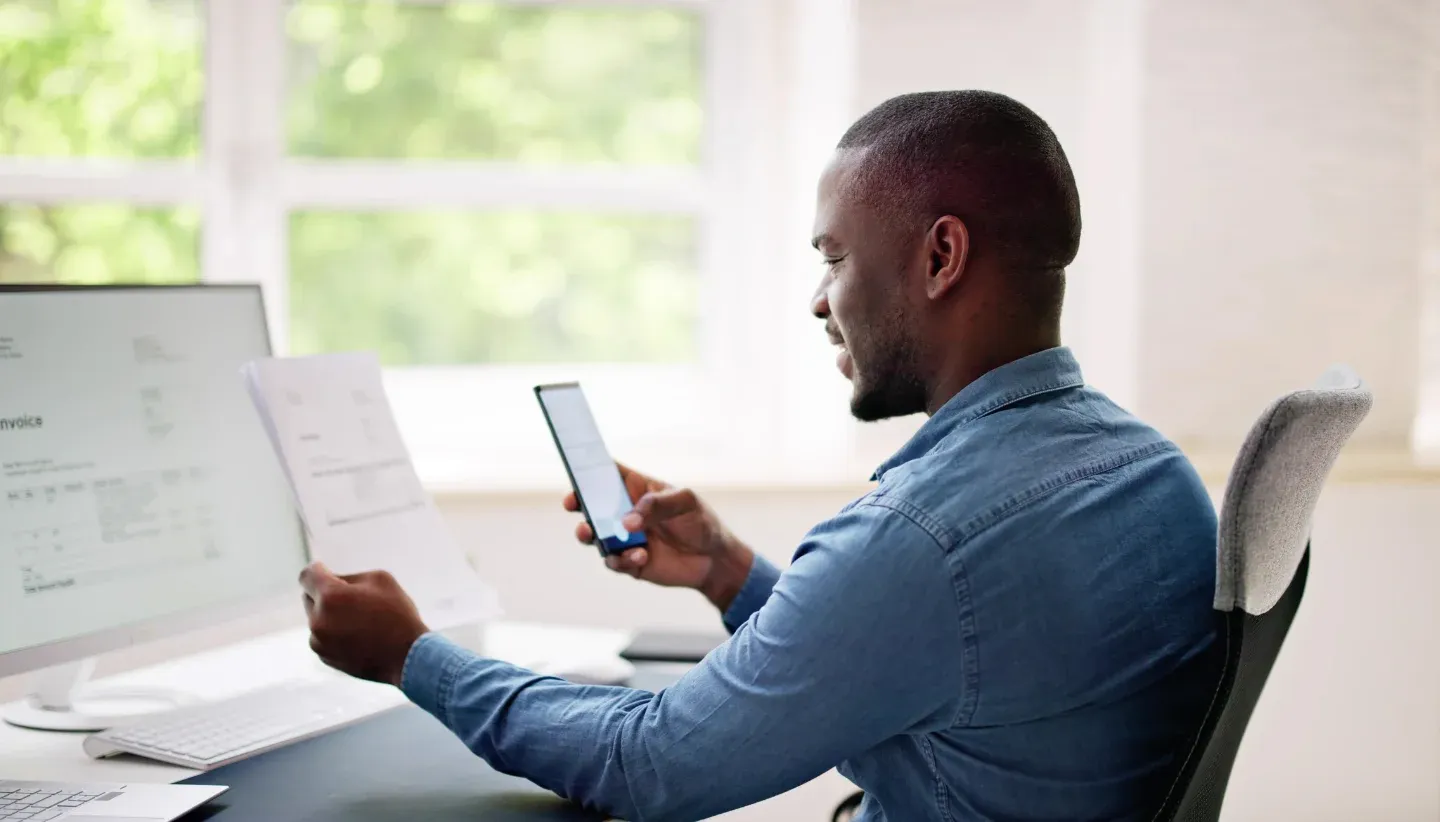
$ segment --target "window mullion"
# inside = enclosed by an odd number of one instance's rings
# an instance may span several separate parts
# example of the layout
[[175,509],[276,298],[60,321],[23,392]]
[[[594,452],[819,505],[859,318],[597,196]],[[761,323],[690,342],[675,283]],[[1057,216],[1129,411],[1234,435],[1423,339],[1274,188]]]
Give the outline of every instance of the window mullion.
[[798,0],[790,6],[792,16],[784,30],[785,61],[778,75],[785,78],[782,128],[787,138],[782,157],[780,221],[784,235],[777,257],[781,271],[779,298],[788,315],[777,321],[777,342],[784,355],[780,385],[775,388],[775,406],[781,425],[779,455],[783,465],[817,472],[812,478],[853,475],[855,454],[854,429],[847,410],[850,387],[833,369],[833,351],[820,323],[806,315],[821,272],[818,256],[809,246],[815,212],[815,187],[839,139],[855,116],[858,0]]
[[[567,4],[581,6],[590,5],[608,7],[638,6],[643,7],[668,6],[681,7],[707,7],[739,0],[564,0]],[[508,5],[528,5],[547,6],[554,5],[558,0],[501,0]],[[458,1],[456,0],[401,0],[402,3],[413,5],[441,5]],[[461,2],[493,2],[493,0],[457,0]]]
[[[776,130],[768,128],[774,72],[771,9],[765,0],[729,0],[704,6],[704,116],[706,124],[704,166],[709,191],[700,244],[701,305],[700,320],[701,360],[717,398],[744,391],[751,396],[770,396],[774,347],[770,338],[777,327],[767,301],[756,298],[773,288],[774,228],[762,179]],[[725,425],[753,432],[748,444],[758,449],[767,449],[773,410],[760,401],[732,406]]]
[[509,164],[445,161],[294,160],[287,162],[279,196],[292,208],[380,209],[385,210],[451,208],[546,208],[594,211],[637,211],[655,213],[693,213],[703,209],[708,199],[707,178],[690,170],[650,169],[536,168]]
[[5,201],[34,203],[43,205],[111,201],[150,206],[192,205],[200,199],[205,184],[195,166],[187,162],[175,160],[124,160],[0,158],[0,188]]
[[281,354],[288,339],[288,299],[286,253],[286,216],[279,190],[284,151],[284,0],[211,0],[207,4],[207,88],[204,127],[204,159],[207,183],[203,259],[203,279],[214,282],[259,282],[264,289],[272,336]]

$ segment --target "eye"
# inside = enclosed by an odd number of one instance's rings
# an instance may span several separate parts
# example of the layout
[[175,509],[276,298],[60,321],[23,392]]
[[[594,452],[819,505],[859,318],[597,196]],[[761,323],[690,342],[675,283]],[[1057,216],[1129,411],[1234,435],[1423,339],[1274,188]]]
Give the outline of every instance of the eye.
[[832,270],[841,262],[845,259],[845,256],[830,257],[825,257],[823,261],[825,267]]

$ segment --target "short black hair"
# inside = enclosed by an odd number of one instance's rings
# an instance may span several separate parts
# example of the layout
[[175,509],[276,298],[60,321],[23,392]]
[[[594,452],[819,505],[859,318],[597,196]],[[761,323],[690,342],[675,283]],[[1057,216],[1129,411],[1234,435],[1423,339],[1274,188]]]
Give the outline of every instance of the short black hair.
[[918,209],[927,221],[952,214],[965,222],[977,251],[993,250],[1005,266],[1017,271],[1062,273],[1078,253],[1081,229],[1079,196],[1071,167],[1054,132],[1036,112],[1006,95],[978,89],[910,93],[886,100],[859,119],[843,136],[837,148],[866,150],[861,182],[875,195],[900,208]]

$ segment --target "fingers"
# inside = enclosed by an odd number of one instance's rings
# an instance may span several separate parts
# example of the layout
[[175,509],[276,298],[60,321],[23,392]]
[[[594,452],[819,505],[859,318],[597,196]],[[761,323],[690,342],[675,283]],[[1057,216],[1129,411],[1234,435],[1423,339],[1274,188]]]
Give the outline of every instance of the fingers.
[[393,587],[397,585],[393,576],[388,571],[380,570],[373,570],[345,575],[341,575],[337,578],[347,583],[360,584],[379,585],[385,587]]
[[307,619],[313,627],[317,622],[317,615],[323,602],[328,602],[333,606],[340,606],[341,599],[359,591],[361,587],[378,588],[382,590],[399,590],[399,585],[389,572],[381,570],[342,575],[336,575],[323,564],[316,561],[302,570],[299,580],[304,592],[302,599]]
[[309,599],[318,599],[348,585],[360,584],[377,585],[393,587],[397,584],[390,572],[382,570],[373,570],[350,574],[337,575],[321,562],[314,562],[301,571],[299,581]]
[[331,572],[323,563],[313,562],[300,572],[299,583],[309,599],[317,599],[323,596],[326,592],[344,584],[344,580]]
[[[631,500],[639,502],[648,492],[663,492],[669,490],[669,485],[649,477],[631,468],[623,463],[617,462],[616,464]],[[562,507],[568,512],[580,512],[582,508],[576,495],[573,490],[562,497]],[[579,526],[576,530],[577,539],[583,543],[592,543],[594,536],[587,526]]]
[[659,492],[671,490],[672,486],[666,482],[638,471],[623,463],[617,462],[616,464],[621,474],[622,480],[632,501],[637,501],[648,492]]
[[641,548],[634,548],[620,554],[607,556],[605,560],[607,567],[614,571],[627,574],[635,578],[640,578],[648,563],[648,550]]
[[328,654],[325,644],[317,637],[312,634],[309,642],[309,646],[314,654],[326,666],[343,672],[344,670],[336,658]]
[[577,540],[582,543],[588,545],[592,544],[594,540],[594,534],[587,522],[580,522],[575,529],[575,535]]
[[633,478],[637,478],[643,481],[647,479],[644,475],[622,462],[616,460],[616,465],[621,474],[623,480],[628,483]]
[[[652,487],[652,481],[644,475],[617,461],[616,464],[627,492],[632,502],[641,498]],[[664,485],[661,483],[653,483],[657,486]]]
[[699,499],[691,489],[667,489],[644,494],[636,503],[633,510],[622,519],[621,524],[627,530],[633,532],[641,531],[652,525],[677,516],[693,512],[699,508]]

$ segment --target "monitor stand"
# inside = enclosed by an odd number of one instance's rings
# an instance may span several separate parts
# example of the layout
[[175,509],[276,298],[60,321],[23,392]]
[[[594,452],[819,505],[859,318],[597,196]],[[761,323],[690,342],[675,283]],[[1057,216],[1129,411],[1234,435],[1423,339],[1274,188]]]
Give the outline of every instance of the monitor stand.
[[0,708],[0,718],[12,725],[31,729],[82,732],[100,731],[150,713],[173,709],[194,701],[185,694],[160,689],[86,688],[95,664],[93,658],[82,661],[41,670],[32,675],[32,689],[29,695],[17,703]]

